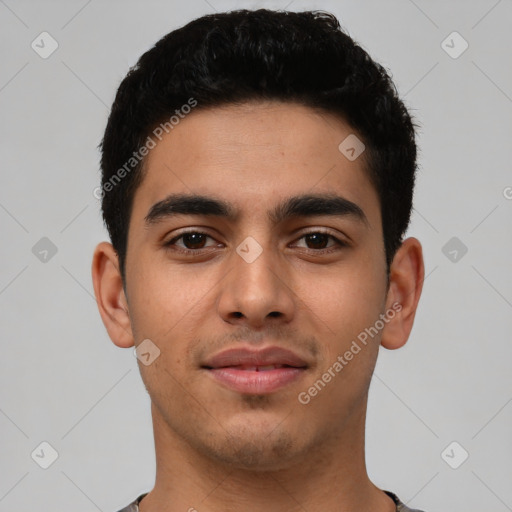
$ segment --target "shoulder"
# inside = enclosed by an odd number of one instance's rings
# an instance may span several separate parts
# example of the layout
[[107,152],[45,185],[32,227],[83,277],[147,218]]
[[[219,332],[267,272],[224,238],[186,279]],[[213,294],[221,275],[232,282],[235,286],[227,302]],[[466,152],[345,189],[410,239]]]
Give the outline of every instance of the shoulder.
[[393,493],[385,490],[384,492],[389,496],[392,498],[396,505],[396,512],[424,512],[424,511],[417,509],[412,509],[408,507]]
[[139,495],[135,500],[125,507],[118,511],[119,512],[139,512],[139,506],[138,506],[140,502],[148,493],[144,493],[144,494]]

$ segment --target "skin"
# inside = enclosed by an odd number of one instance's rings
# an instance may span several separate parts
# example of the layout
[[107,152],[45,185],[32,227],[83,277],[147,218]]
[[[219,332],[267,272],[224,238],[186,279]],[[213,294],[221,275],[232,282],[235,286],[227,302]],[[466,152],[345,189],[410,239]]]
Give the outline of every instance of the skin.
[[[415,238],[406,238],[393,259],[388,286],[378,194],[365,173],[363,156],[350,162],[337,147],[354,130],[341,119],[293,103],[253,102],[192,112],[151,150],[145,162],[146,175],[135,194],[129,229],[124,291],[116,253],[108,242],[101,242],[95,250],[92,268],[94,288],[101,317],[114,344],[127,349],[149,338],[161,352],[149,366],[139,363],[142,378],[151,398],[157,467],[155,487],[140,503],[141,512],[210,511],[351,511],[394,512],[394,502],[369,480],[365,466],[364,435],[368,391],[380,344],[389,350],[402,347],[410,335],[425,273],[421,245]],[[201,366],[206,357],[242,343],[257,347],[276,345],[293,350],[310,364],[300,379],[268,395],[244,395],[219,385]],[[266,213],[289,196],[324,192],[335,193],[357,204],[365,212],[367,224],[351,216],[323,216],[292,218],[273,225]],[[235,221],[208,216],[187,215],[165,218],[147,227],[144,220],[152,205],[173,193],[201,194],[229,201],[239,214]],[[350,346],[359,333],[373,324],[397,302],[402,310],[306,405],[298,401],[299,392],[307,391]],[[261,245],[262,254],[250,264],[237,254],[236,247],[249,235]],[[208,234],[196,243],[179,239],[174,250],[163,245],[181,233],[184,227]],[[303,235],[323,231],[349,244],[343,248],[328,238],[316,243]],[[199,251],[199,257],[180,254],[179,247]]]

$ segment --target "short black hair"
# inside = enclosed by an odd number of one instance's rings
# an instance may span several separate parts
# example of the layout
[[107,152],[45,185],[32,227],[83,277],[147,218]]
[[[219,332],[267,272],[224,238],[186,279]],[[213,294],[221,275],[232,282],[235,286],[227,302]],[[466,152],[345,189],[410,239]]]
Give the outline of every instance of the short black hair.
[[297,12],[244,9],[203,16],[164,36],[138,60],[119,85],[100,147],[102,175],[101,197],[103,218],[120,262],[120,270],[124,283],[128,231],[134,195],[144,176],[144,156],[160,125],[168,132],[173,126],[172,118],[192,110],[260,100],[293,102],[339,116],[361,137],[365,145],[364,157],[365,169],[380,198],[385,254],[388,271],[394,255],[401,244],[410,220],[416,168],[416,150],[414,124],[387,71],[345,32],[334,15],[324,11]]

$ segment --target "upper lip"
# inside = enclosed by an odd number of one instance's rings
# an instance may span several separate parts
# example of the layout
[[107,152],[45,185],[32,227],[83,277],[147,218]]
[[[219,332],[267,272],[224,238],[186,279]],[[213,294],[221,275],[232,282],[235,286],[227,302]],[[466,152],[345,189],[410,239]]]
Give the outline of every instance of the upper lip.
[[284,365],[301,368],[308,366],[305,360],[290,350],[275,346],[271,346],[261,349],[238,347],[224,350],[207,359],[203,366],[209,368],[218,368],[234,366],[255,366]]

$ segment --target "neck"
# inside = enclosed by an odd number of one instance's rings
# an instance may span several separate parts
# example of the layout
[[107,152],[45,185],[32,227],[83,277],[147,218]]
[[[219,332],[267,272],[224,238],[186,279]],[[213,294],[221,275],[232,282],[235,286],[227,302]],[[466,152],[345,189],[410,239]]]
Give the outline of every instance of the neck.
[[318,510],[329,512],[346,512],[356,510],[370,510],[374,512],[395,512],[395,506],[392,500],[369,480],[365,465],[364,442],[364,431],[366,408],[365,402],[348,420],[335,439],[323,440],[307,453],[287,462],[278,468],[263,468],[249,469],[219,462],[193,448],[188,442],[171,430],[154,405],[152,409],[157,466],[155,487],[139,504],[140,512],[222,512],[242,509],[246,512],[255,512],[263,510],[267,512]]

